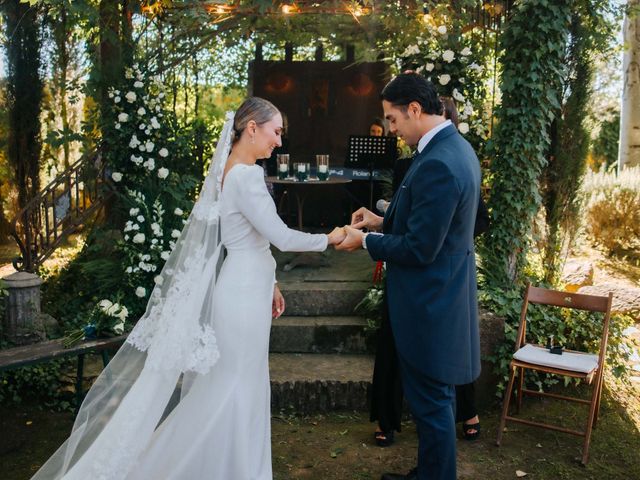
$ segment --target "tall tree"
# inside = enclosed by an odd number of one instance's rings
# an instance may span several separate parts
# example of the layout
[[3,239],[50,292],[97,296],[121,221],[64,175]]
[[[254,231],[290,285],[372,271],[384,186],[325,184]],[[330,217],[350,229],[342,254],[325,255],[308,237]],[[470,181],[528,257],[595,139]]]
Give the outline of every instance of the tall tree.
[[10,163],[14,171],[18,192],[18,202],[20,209],[39,192],[39,173],[41,143],[40,132],[40,116],[43,84],[40,71],[41,30],[38,21],[37,5],[29,5],[16,0],[7,0],[4,4],[4,8],[7,42],[6,52],[7,64],[7,100],[9,115],[8,155]]
[[586,127],[587,112],[593,74],[593,63],[589,46],[589,23],[585,17],[588,13],[577,10],[573,12],[570,30],[570,40],[565,61],[566,69],[563,88],[564,92],[562,105],[550,129],[551,147],[548,162],[543,172],[541,185],[542,203],[545,208],[546,234],[544,249],[543,268],[546,281],[552,284],[556,283],[562,264],[563,253],[569,246],[575,232],[579,207],[577,195],[585,169],[589,143],[589,133]]
[[623,73],[623,90],[621,111],[620,138],[618,165],[619,170],[627,166],[635,166],[640,165],[640,31],[640,0],[628,0],[623,28],[624,42]]

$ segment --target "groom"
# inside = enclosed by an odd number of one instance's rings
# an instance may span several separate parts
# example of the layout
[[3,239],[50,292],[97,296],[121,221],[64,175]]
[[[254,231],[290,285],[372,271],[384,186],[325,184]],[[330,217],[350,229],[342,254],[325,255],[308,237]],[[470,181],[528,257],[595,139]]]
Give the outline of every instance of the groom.
[[[363,207],[352,215],[352,226],[346,226],[347,238],[336,248],[344,250],[367,249],[372,259],[385,261],[387,266],[387,290],[390,319],[400,362],[404,392],[415,419],[419,436],[418,467],[407,475],[385,474],[382,479],[456,480],[456,444],[454,415],[455,385],[470,383],[478,377],[480,368],[476,283],[473,233],[479,195],[480,177],[479,162],[472,148],[451,123],[442,116],[442,106],[433,84],[417,73],[402,73],[389,82],[381,93],[383,108],[391,130],[411,146],[417,146],[416,156],[383,219]],[[362,228],[383,233],[363,233]]]

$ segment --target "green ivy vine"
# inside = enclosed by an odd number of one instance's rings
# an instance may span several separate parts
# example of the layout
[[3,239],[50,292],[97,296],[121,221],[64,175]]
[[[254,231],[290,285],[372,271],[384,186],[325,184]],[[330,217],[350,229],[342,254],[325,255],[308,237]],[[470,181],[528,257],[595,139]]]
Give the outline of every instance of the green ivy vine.
[[526,255],[532,223],[540,205],[539,178],[545,163],[550,141],[548,130],[561,104],[561,82],[564,72],[563,61],[569,30],[572,1],[525,0],[516,4],[511,19],[507,22],[501,41],[503,71],[500,83],[502,102],[496,113],[496,127],[488,150],[492,158],[489,170],[490,197],[488,205],[491,213],[492,227],[481,247],[482,265],[481,269],[485,279],[492,286],[508,286],[518,282],[526,264]]

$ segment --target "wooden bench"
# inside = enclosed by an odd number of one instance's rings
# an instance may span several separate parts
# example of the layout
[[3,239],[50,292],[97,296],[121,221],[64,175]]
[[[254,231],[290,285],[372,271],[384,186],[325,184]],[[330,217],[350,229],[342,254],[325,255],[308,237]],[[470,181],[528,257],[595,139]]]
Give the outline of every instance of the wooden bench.
[[127,334],[115,337],[86,340],[67,348],[63,347],[63,339],[59,339],[0,350],[0,372],[12,370],[70,356],[77,356],[77,367],[75,391],[76,395],[76,413],[79,408],[84,394],[82,386],[84,371],[84,358],[86,354],[101,354],[104,368],[108,365],[109,359],[108,350],[117,348],[125,341]]

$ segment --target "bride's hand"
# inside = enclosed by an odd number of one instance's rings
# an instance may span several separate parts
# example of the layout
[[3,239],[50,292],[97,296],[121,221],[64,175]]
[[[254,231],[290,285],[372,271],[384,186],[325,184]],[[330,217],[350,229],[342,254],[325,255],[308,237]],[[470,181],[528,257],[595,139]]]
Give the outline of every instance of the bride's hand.
[[331,245],[337,245],[341,243],[346,237],[346,233],[344,227],[336,227],[332,232],[328,234],[328,244]]
[[272,318],[275,319],[280,317],[284,313],[285,307],[285,301],[283,296],[279,289],[276,283],[274,287],[274,291],[272,305]]

